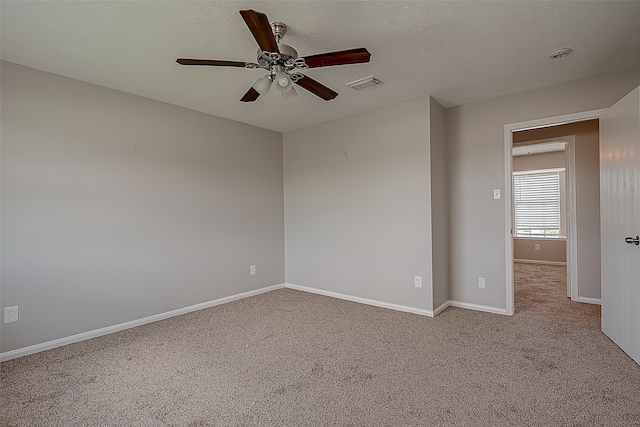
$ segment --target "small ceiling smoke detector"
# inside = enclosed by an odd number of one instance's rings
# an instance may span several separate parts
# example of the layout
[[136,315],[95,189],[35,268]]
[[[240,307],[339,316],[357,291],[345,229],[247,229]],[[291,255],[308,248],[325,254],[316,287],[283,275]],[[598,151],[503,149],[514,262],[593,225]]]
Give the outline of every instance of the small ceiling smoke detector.
[[553,59],[557,59],[565,57],[571,53],[573,49],[567,48],[562,48],[552,52],[549,56],[549,58]]
[[348,86],[356,90],[360,90],[369,87],[378,85],[382,83],[380,79],[374,76],[370,76],[365,78],[354,81],[346,84]]

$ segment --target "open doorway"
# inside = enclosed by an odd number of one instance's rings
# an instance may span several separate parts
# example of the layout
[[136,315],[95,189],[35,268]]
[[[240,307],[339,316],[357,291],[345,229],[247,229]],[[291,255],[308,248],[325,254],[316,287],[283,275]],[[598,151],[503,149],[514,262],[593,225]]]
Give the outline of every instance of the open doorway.
[[[513,167],[513,202],[512,221],[514,225],[513,241],[515,305],[515,310],[525,310],[535,307],[536,303],[543,301],[548,305],[548,297],[563,298],[577,296],[571,285],[570,263],[576,242],[568,236],[575,237],[575,203],[575,160],[574,154],[575,135],[557,136],[544,139],[532,139],[537,130],[526,130],[513,133],[512,163]],[[550,131],[555,135],[557,131]]]
[[[564,284],[567,296],[571,298],[571,288],[567,273],[567,260],[571,258],[571,240],[567,239],[569,226],[575,222],[575,209],[573,204],[568,210],[568,202],[573,202],[573,188],[568,185],[574,178],[573,156],[566,156],[567,151],[572,152],[575,139],[574,135],[542,139],[532,139],[529,135],[533,130],[526,130],[513,133],[512,163],[513,167],[513,206],[512,219],[514,226],[513,238],[514,262],[516,291],[526,271],[533,275],[551,276],[556,286]],[[522,264],[536,264],[526,266]],[[566,150],[567,144],[570,149]]]
[[[571,288],[566,291],[573,301],[600,304],[600,236],[599,197],[599,135],[598,118],[601,111],[596,111],[509,125],[505,125],[505,155],[507,159],[505,182],[507,203],[507,237],[506,241],[507,255],[507,314],[513,314],[516,309],[514,302],[514,238],[516,233],[513,217],[514,202],[513,197],[513,178],[514,164],[512,154],[513,145],[523,145],[525,141],[549,142],[563,140],[566,144],[565,156],[570,156],[565,171],[569,189],[575,193],[574,207],[567,206],[567,216],[575,215],[575,220],[570,222],[566,229],[567,241],[565,260],[567,267],[567,282]],[[570,175],[575,173],[575,182],[571,182]],[[573,160],[574,170],[568,170]],[[574,136],[573,144],[568,136]]]

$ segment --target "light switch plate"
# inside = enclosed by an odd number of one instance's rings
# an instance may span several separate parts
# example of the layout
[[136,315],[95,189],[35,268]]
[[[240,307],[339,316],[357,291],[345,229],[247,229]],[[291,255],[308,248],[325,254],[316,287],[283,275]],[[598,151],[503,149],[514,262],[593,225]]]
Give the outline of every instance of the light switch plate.
[[493,196],[494,200],[498,200],[501,199],[501,193],[500,189],[494,189],[493,192]]

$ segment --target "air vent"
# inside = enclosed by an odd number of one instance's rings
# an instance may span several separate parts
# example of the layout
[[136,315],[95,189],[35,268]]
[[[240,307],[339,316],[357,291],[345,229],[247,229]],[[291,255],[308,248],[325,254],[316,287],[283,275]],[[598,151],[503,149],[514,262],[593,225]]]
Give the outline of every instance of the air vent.
[[348,86],[356,90],[360,90],[366,88],[378,85],[382,83],[380,79],[374,76],[370,76],[365,78],[354,81],[346,84]]

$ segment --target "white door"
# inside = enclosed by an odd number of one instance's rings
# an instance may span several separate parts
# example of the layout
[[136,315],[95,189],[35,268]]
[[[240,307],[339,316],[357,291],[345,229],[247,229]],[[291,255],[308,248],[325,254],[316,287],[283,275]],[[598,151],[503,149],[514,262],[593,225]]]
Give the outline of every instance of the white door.
[[602,277],[602,331],[638,363],[640,363],[640,245],[638,239],[640,232],[640,88],[636,88],[602,115],[600,122],[600,161]]

